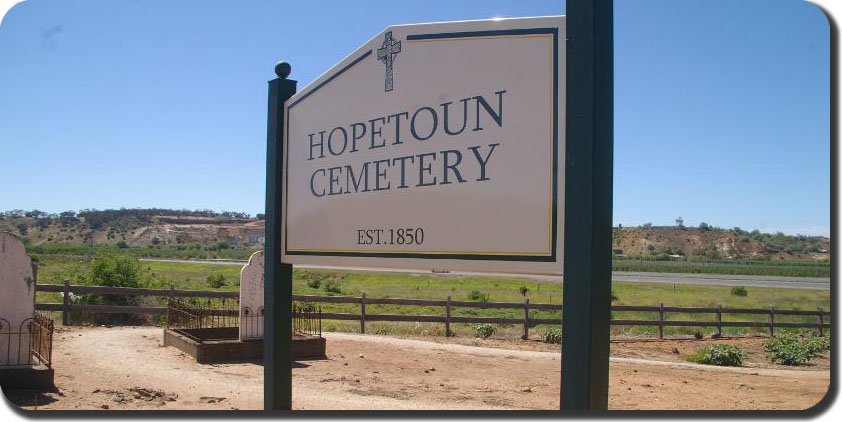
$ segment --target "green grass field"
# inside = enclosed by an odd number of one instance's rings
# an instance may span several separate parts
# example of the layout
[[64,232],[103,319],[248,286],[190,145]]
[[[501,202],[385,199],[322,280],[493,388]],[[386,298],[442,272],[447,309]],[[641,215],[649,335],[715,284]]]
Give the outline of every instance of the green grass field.
[[830,277],[830,263],[826,261],[783,261],[761,260],[718,260],[714,261],[704,260],[683,260],[667,261],[628,259],[615,259],[612,266],[614,271],[649,272],[722,274],[729,275],[753,275],[776,276],[805,277]]
[[[806,277],[830,277],[830,265],[828,261],[740,259],[726,260],[727,259],[712,260],[696,257],[688,257],[671,260],[641,259],[632,257],[623,259],[614,259],[611,266],[614,271],[653,272],[725,274]],[[120,248],[115,245],[99,244],[92,247],[83,245],[55,243],[27,247],[27,252],[33,255],[51,258],[58,256],[72,256],[85,257],[92,253],[99,254],[106,253],[128,255],[139,258],[186,259],[192,258],[207,259],[247,259],[254,252],[260,249],[255,247],[227,247],[221,248],[217,245],[203,246],[197,244],[187,245],[151,245],[144,247],[136,247]]]
[[[524,286],[527,290],[526,295],[532,303],[561,303],[563,290],[559,283],[512,277],[464,277],[441,274],[418,275],[394,273],[353,271],[295,270],[293,288],[294,294],[358,296],[363,293],[372,298],[445,299],[449,291],[453,300],[471,300],[472,295],[486,296],[492,302],[523,302],[521,291]],[[749,308],[767,308],[771,306],[781,309],[814,310],[818,307],[830,309],[830,291],[804,289],[760,288],[749,287],[747,296],[732,296],[730,287],[649,283],[616,282],[613,286],[615,297],[614,305],[657,305],[661,301],[667,306],[715,306]],[[173,285],[176,289],[238,291],[240,266],[167,262],[142,262],[143,267],[153,276],[156,287]],[[444,324],[368,322],[366,332],[384,334],[443,335]],[[78,258],[56,255],[42,256],[39,268],[39,283],[60,284],[74,265],[78,265]],[[367,314],[394,314],[443,315],[443,307],[431,307],[391,305],[367,305]],[[454,308],[453,315],[522,318],[522,310]],[[346,321],[324,321],[325,331],[359,331],[359,323]],[[613,327],[614,334],[633,335],[652,335],[657,333],[656,327]],[[325,312],[359,313],[359,306],[354,304],[324,304],[320,307]],[[657,314],[648,312],[615,312],[613,318],[657,320]],[[696,320],[713,320],[713,315],[667,314],[667,319]],[[497,337],[518,337],[520,326],[498,326]],[[726,315],[723,320],[766,321],[765,315]],[[207,277],[221,273],[225,278],[225,285],[217,289],[209,287]],[[698,329],[693,327],[666,327],[665,334],[691,334]],[[456,335],[473,336],[473,327],[467,324],[454,324]],[[59,302],[61,297],[56,293],[38,293],[39,302]],[[725,334],[743,334],[765,330],[746,328],[725,328]],[[560,312],[534,311],[530,315],[535,318],[558,318]],[[780,317],[775,320],[780,322],[815,321],[810,317]],[[548,327],[536,327],[533,332],[539,334]],[[700,330],[711,334],[713,328]]]

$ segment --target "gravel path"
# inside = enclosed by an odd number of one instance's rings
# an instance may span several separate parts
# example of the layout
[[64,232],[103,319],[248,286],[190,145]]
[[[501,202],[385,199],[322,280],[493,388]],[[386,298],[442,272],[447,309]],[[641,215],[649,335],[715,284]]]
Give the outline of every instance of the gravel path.
[[[559,353],[546,350],[516,350],[524,343],[499,341],[492,347],[471,346],[468,339],[431,341],[327,332],[328,360],[302,361],[293,370],[293,404],[295,409],[558,409],[560,369]],[[51,409],[262,409],[262,366],[251,364],[200,365],[174,348],[163,347],[161,328],[60,328],[55,337],[54,362],[58,392],[39,393],[26,391],[5,392],[13,402],[28,408]],[[624,343],[615,347],[626,357],[611,357],[609,405],[611,409],[804,409],[819,401],[829,386],[829,372],[825,367],[806,370],[783,370],[779,368],[714,368],[666,359],[658,360],[633,356],[658,356],[651,348],[688,347],[685,343],[667,341],[655,343]]]

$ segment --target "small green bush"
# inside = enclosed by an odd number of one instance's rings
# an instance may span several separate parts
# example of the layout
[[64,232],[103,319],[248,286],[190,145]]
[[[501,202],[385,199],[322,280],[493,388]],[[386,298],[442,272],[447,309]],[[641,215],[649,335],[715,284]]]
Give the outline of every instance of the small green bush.
[[206,279],[207,285],[211,288],[222,288],[225,284],[225,276],[221,273],[213,273],[215,274],[208,275]]
[[830,338],[829,334],[824,336],[812,336],[808,338],[804,341],[805,345],[812,354],[815,355],[830,350]]
[[703,364],[721,366],[742,366],[742,360],[744,356],[744,352],[739,347],[731,345],[717,343],[708,346],[701,350],[698,354],[685,356],[688,361]]
[[744,297],[747,296],[747,290],[745,287],[741,286],[735,286],[731,288],[731,295],[736,296],[740,296]]
[[520,292],[522,296],[526,296],[529,290],[529,288],[525,286],[521,286],[519,289]]
[[481,323],[474,326],[475,334],[476,337],[485,339],[490,337],[494,334],[496,330],[494,326],[490,324],[485,323]]
[[775,363],[789,366],[800,365],[810,361],[819,353],[829,349],[830,345],[830,337],[812,337],[805,339],[799,339],[795,334],[784,332],[764,343],[764,350],[768,359]]
[[481,292],[477,290],[472,290],[468,295],[468,299],[470,300],[482,302],[488,302],[489,300],[489,295]]
[[544,332],[542,338],[543,342],[547,343],[556,344],[560,344],[562,340],[562,332],[561,328],[550,328]]
[[318,289],[321,285],[321,278],[313,278],[309,280],[306,283],[309,288]]
[[330,279],[325,281],[323,285],[326,292],[331,293],[337,294],[341,294],[342,292],[339,282],[333,279]]

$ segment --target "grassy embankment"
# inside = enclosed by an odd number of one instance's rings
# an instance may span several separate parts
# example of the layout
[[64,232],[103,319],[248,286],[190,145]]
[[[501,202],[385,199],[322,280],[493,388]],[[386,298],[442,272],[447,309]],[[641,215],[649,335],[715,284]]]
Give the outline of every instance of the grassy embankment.
[[[357,296],[364,292],[371,298],[395,298],[444,299],[449,291],[454,300],[469,300],[473,291],[493,302],[523,302],[521,287],[528,288],[526,295],[532,303],[561,303],[562,285],[548,281],[513,277],[461,277],[442,274],[417,275],[393,273],[314,270],[295,270],[293,290],[296,294]],[[750,308],[768,308],[813,310],[820,306],[830,309],[829,292],[820,290],[748,287],[748,296],[732,296],[730,287],[619,282],[612,287],[616,296],[615,305],[656,305],[661,301],[667,306],[716,306]],[[178,289],[238,291],[240,266],[165,262],[142,262],[158,287],[173,285]],[[407,335],[443,335],[444,324],[416,323],[367,322],[368,333]],[[39,271],[40,283],[60,284],[79,259],[59,256],[42,256]],[[440,307],[385,305],[367,305],[367,314],[390,314],[443,315],[444,310]],[[454,308],[453,315],[475,316],[522,317],[522,309],[490,309]],[[324,321],[325,331],[359,331],[359,324],[350,321]],[[633,335],[652,335],[657,333],[656,327],[613,327],[614,334]],[[320,304],[324,312],[338,312],[359,313],[358,304]],[[658,314],[649,312],[614,312],[614,318],[656,320]],[[667,319],[682,320],[714,320],[713,315],[667,314]],[[520,326],[497,326],[497,337],[519,337]],[[725,315],[723,320],[767,321],[764,315]],[[225,278],[225,285],[217,289],[208,286],[207,277],[221,273]],[[453,324],[458,336],[473,336],[473,330],[470,324]],[[694,333],[695,327],[668,327],[665,331],[668,335]],[[767,331],[761,329],[741,328],[725,328],[725,334],[742,334]],[[61,297],[55,293],[39,293],[39,302],[59,302]],[[534,311],[530,314],[537,318],[559,317],[560,312]],[[777,322],[814,321],[809,317],[778,317]],[[532,332],[539,335],[548,327],[536,327]],[[714,329],[701,329],[710,334]]]

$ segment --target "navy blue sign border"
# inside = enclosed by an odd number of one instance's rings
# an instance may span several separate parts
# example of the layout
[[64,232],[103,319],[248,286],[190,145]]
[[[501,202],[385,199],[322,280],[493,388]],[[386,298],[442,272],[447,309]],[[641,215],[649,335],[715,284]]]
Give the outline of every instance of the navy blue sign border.
[[[284,217],[284,247],[286,255],[333,256],[389,258],[472,260],[508,261],[555,262],[557,257],[558,168],[558,28],[526,28],[522,29],[474,31],[408,35],[406,41],[510,35],[552,34],[553,38],[553,143],[551,231],[551,255],[528,255],[433,253],[395,252],[324,251],[289,251],[288,246],[288,229],[285,212]],[[306,98],[371,54],[373,50],[369,50],[329,77],[287,106],[288,110]],[[285,182],[288,183],[288,173],[285,167]],[[289,189],[285,187],[284,192],[288,195]]]

